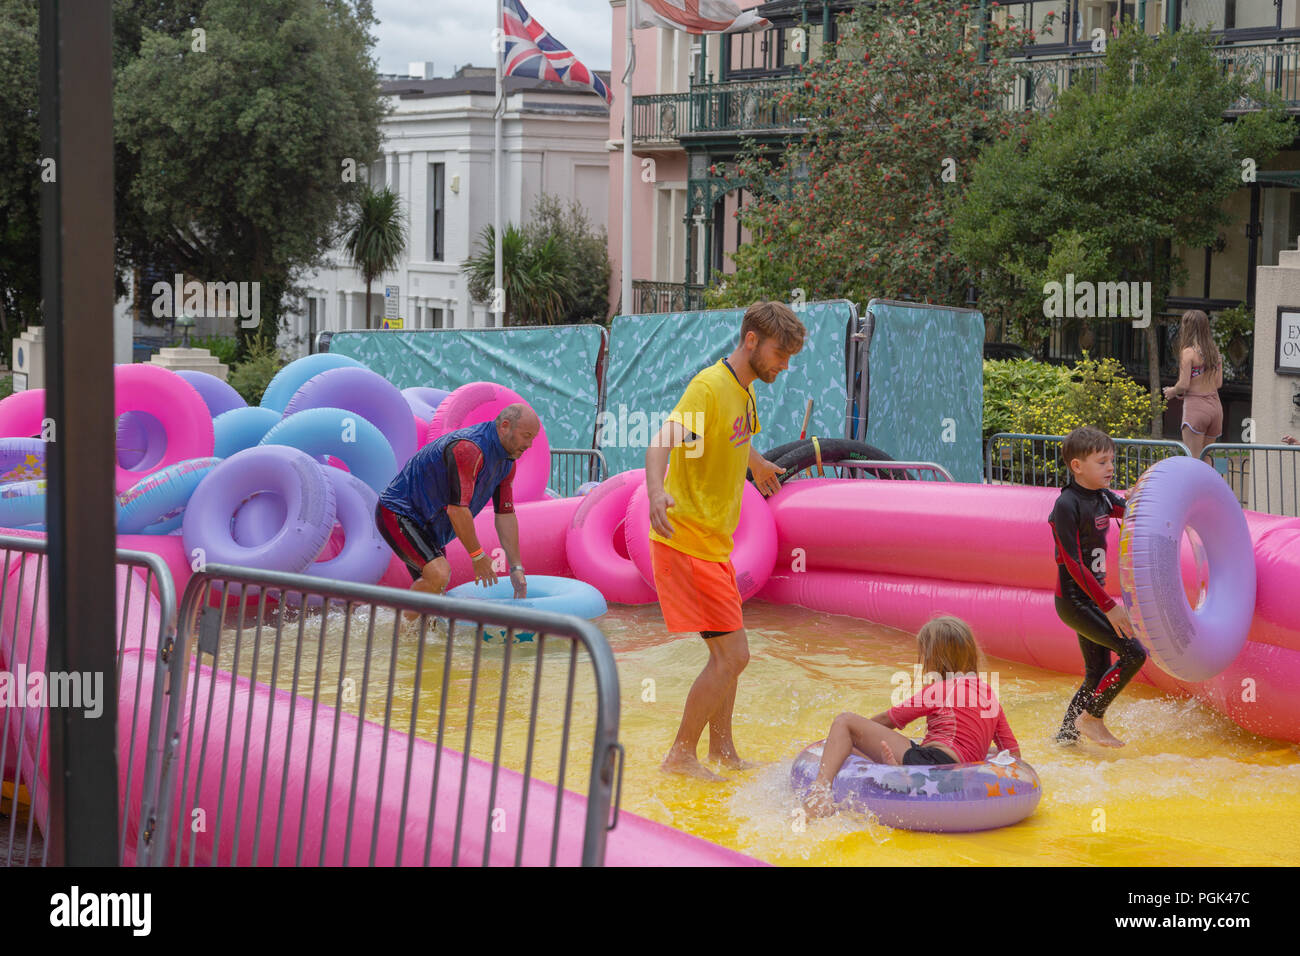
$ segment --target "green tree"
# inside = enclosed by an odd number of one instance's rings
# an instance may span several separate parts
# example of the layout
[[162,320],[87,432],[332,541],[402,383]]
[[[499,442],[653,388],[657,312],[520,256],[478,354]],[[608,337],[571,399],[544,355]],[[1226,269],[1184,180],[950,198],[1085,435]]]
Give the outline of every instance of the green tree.
[[8,357],[12,339],[25,325],[41,324],[40,303],[40,134],[37,111],[39,97],[38,76],[37,5],[27,0],[0,0],[0,347]]
[[[1180,260],[1171,253],[1175,244],[1195,249],[1214,243],[1219,228],[1231,221],[1223,203],[1242,183],[1242,159],[1262,164],[1293,139],[1296,129],[1281,100],[1237,73],[1226,73],[1213,52],[1209,32],[1183,30],[1151,37],[1131,28],[1109,41],[1096,92],[1079,82],[1061,95],[1056,112],[1036,118],[1022,136],[991,144],[971,171],[970,184],[952,224],[953,250],[974,270],[981,271],[981,308],[1002,309],[1013,331],[1030,345],[1050,333],[1053,320],[1043,314],[1047,282],[1064,282],[1067,274],[1092,282],[1151,281],[1151,315],[1160,315],[1172,285],[1187,278]],[[1146,330],[1151,434],[1160,435],[1158,350],[1154,318]],[[1226,123],[1225,110],[1246,105],[1259,107]]]
[[[741,210],[741,222],[754,238],[733,256],[737,272],[705,295],[711,306],[742,305],[761,297],[788,300],[796,287],[808,298],[847,297],[865,302],[873,296],[962,303],[973,278],[947,247],[951,213],[982,142],[1018,134],[1024,118],[995,107],[1014,79],[1007,52],[1026,43],[1028,35],[1014,25],[981,24],[977,5],[946,0],[895,0],[860,7],[840,20],[840,46],[820,61],[809,61],[797,76],[795,89],[780,96],[779,105],[791,116],[807,117],[807,134],[776,157],[748,148],[734,167],[717,167],[714,172],[742,183],[756,197]],[[987,41],[987,60],[980,59],[980,32]]]
[[363,183],[346,228],[345,248],[354,266],[362,275],[366,284],[365,312],[367,329],[371,328],[371,288],[374,280],[395,267],[401,261],[406,249],[406,221],[398,196],[386,187],[378,191]]
[[[572,294],[572,283],[564,271],[565,259],[554,235],[532,242],[524,231],[508,223],[503,231],[502,250],[502,279],[505,296],[504,321],[507,326],[557,324],[564,314],[565,303]],[[495,234],[492,226],[484,226],[476,245],[476,251],[463,263],[462,272],[467,278],[469,291],[476,301],[492,303],[495,277]]]
[[530,219],[523,229],[527,241],[535,246],[544,243],[547,238],[554,238],[559,256],[558,268],[569,280],[569,287],[557,324],[604,322],[609,314],[609,285],[611,273],[606,230],[603,226],[597,231],[590,222],[582,205],[576,200],[570,200],[566,206],[558,197],[542,193],[534,204]]
[[157,268],[182,272],[204,281],[259,282],[260,325],[238,330],[245,348],[253,335],[275,339],[285,298],[296,293],[297,277],[317,267],[338,236],[349,199],[358,187],[350,171],[379,150],[379,125],[384,109],[371,51],[370,27],[376,22],[370,0],[270,0],[252,5],[236,0],[179,3],[164,10],[150,0],[119,0],[114,12],[121,27],[116,59],[115,130],[119,148],[117,221],[119,266]]

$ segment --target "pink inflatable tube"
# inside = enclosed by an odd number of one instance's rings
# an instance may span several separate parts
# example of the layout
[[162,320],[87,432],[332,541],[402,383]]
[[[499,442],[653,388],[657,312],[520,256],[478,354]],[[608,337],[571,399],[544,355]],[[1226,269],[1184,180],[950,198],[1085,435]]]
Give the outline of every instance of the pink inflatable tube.
[[31,389],[15,393],[0,401],[0,437],[40,438],[42,431],[42,423],[45,416],[45,402],[44,389]]
[[160,422],[167,435],[166,450],[159,461],[139,470],[129,470],[118,464],[116,470],[115,490],[120,493],[129,489],[148,474],[186,460],[211,457],[215,446],[212,417],[204,400],[192,386],[175,373],[161,367],[147,364],[115,366],[115,414],[118,418],[129,412],[147,412]]
[[[173,810],[173,825],[194,806],[208,807],[208,831],[196,835],[192,859],[188,827],[182,835],[182,860],[199,864],[210,862],[269,865],[273,859],[280,797],[286,796],[280,864],[292,863],[304,820],[309,821],[303,841],[305,865],[366,865],[373,854],[376,865],[395,865],[400,847],[402,865],[423,863],[428,806],[438,749],[434,743],[392,732],[385,738],[382,726],[322,705],[316,708],[316,735],[307,760],[312,704],[300,698],[290,722],[292,695],[203,667],[189,675],[184,713],[201,715],[192,732],[190,716],[183,717],[179,730],[183,750],[192,747],[187,777],[179,782],[188,799]],[[759,866],[759,861],[623,811],[608,838],[606,865]],[[503,809],[508,820],[520,820],[524,777],[505,768],[499,771],[495,801],[489,801],[492,765],[470,757],[458,864],[481,865],[493,808]],[[460,777],[464,756],[443,748],[430,863],[441,866],[451,865]],[[528,822],[523,855],[524,865],[548,865],[557,790],[535,779],[528,788]],[[584,797],[563,791],[558,864],[578,865],[586,807]],[[136,666],[133,651],[124,658],[121,697],[150,695],[153,665]],[[494,866],[514,863],[517,839],[497,833],[491,844],[489,860]],[[350,843],[345,854],[352,759],[359,741],[362,755]],[[228,772],[222,793],[222,759],[238,762],[246,745],[248,768],[268,767],[267,778]],[[411,756],[410,794],[405,831],[399,829],[407,754]],[[124,817],[128,848],[136,846],[139,814],[131,804]],[[143,773],[145,755],[137,746],[134,755],[137,780]],[[200,776],[197,755],[206,737],[207,763]],[[329,820],[322,853],[321,826],[328,806]],[[225,807],[218,831],[216,807],[224,795]],[[331,742],[328,730],[338,719],[338,742]],[[186,770],[186,752],[178,757],[178,771]],[[337,762],[330,779],[331,750]],[[222,754],[229,730],[230,752]],[[211,723],[203,724],[211,702]],[[231,847],[238,826],[239,847]],[[226,726],[233,696],[233,719]],[[241,794],[243,814],[236,821]],[[189,706],[197,686],[195,710]],[[386,768],[380,777],[381,754]]]
[[[734,548],[731,560],[742,601],[746,601],[759,591],[770,577],[777,558],[777,543],[776,526],[764,497],[753,484],[747,481],[743,485],[742,502],[738,526],[734,535]],[[649,533],[650,529],[648,497],[644,480],[633,491],[627,510],[624,531],[627,551],[643,580],[653,588],[654,580]]]
[[[907,575],[886,575],[862,572],[809,570],[791,573],[787,567],[777,570],[759,595],[761,599],[857,617],[913,633],[935,614],[952,614],[968,621],[986,654],[1065,673],[1083,673],[1076,635],[1062,624],[1055,612],[1054,591],[946,581]],[[1196,684],[1178,681],[1149,661],[1136,677],[1161,689],[1202,700],[1251,732],[1300,743],[1300,695],[1294,691],[1300,684],[1300,652],[1250,640],[1235,661],[1213,679]]]
[[[569,577],[576,577],[567,559],[564,545],[565,535],[581,500],[574,499],[545,499],[517,505],[515,511],[518,523],[521,558],[527,573]],[[457,538],[444,549],[452,569],[452,585],[474,580],[474,573],[466,551]],[[501,545],[495,529],[494,513],[490,504],[475,519],[475,528],[481,547],[490,555]],[[411,577],[403,571],[406,580],[398,586],[409,587]]]
[[636,488],[644,485],[644,468],[611,476],[581,499],[565,538],[565,550],[576,577],[598,588],[607,601],[628,604],[648,604],[657,601],[656,592],[643,578],[626,552],[626,537],[623,530],[629,503]]
[[[527,401],[516,392],[504,386],[488,382],[475,382],[462,386],[454,391],[439,403],[429,425],[428,442],[448,432],[492,419],[507,405]],[[546,436],[545,421],[531,446],[518,460],[512,486],[516,503],[544,499],[551,468],[549,443]]]

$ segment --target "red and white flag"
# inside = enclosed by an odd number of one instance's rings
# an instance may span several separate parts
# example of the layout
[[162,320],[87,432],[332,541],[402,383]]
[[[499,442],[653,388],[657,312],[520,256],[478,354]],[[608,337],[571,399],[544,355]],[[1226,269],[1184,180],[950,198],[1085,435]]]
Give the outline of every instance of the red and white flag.
[[639,28],[661,27],[696,34],[748,32],[766,29],[770,22],[753,11],[742,11],[735,0],[628,0],[634,11],[634,27]]

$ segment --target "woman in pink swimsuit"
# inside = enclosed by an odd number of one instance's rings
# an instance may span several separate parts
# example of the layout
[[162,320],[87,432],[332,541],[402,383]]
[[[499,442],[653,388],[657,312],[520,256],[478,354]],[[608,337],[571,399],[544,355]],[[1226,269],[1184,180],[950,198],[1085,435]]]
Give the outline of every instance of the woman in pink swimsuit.
[[1178,381],[1162,390],[1166,400],[1176,397],[1184,399],[1181,430],[1183,442],[1195,457],[1200,457],[1202,449],[1222,435],[1223,411],[1218,394],[1223,378],[1223,361],[1211,333],[1209,318],[1204,311],[1188,310],[1182,317],[1179,337],[1180,369]]

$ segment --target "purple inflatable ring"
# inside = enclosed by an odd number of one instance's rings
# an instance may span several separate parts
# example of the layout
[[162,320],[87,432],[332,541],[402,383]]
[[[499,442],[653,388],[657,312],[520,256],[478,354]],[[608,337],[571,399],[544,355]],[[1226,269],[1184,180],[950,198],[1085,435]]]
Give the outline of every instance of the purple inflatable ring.
[[282,413],[298,388],[312,377],[327,370],[343,367],[365,367],[361,362],[339,353],[324,352],[309,355],[291,362],[278,371],[268,384],[259,403],[260,407],[272,409],[277,412]]
[[28,480],[35,480],[45,478],[45,443],[38,438],[0,438],[0,484]]
[[401,393],[414,415],[427,421],[433,418],[440,403],[451,394],[449,391],[437,388],[416,386],[402,389]]
[[[337,522],[343,527],[344,543],[339,553],[330,559],[315,562],[302,573],[315,577],[367,584],[376,584],[384,574],[392,560],[392,550],[379,532],[374,517],[378,496],[369,486],[354,476],[337,468],[318,465],[333,486],[337,510]],[[286,591],[283,599],[288,606],[295,606],[300,603],[299,593]],[[308,606],[319,606],[322,598],[308,594],[307,601]]]
[[[978,763],[907,766],[876,764],[852,753],[832,782],[832,799],[846,809],[872,812],[882,823],[893,828],[933,832],[973,832],[1012,825],[1032,815],[1041,798],[1041,787],[1037,774],[1030,765],[1007,754]],[[825,740],[810,745],[796,758],[791,769],[791,782],[796,792],[804,793],[816,778]]]
[[[1243,650],[1252,623],[1256,596],[1256,559],[1245,514],[1230,487],[1209,464],[1181,455],[1157,462],[1143,474],[1129,495],[1119,543],[1120,580],[1124,601],[1134,625],[1134,633],[1156,663],[1170,675],[1188,682],[1206,681],[1225,670]],[[1184,548],[1184,531],[1195,532],[1211,572],[1203,601],[1193,610],[1186,596],[1183,581],[1184,549],[1190,566],[1193,547]]]
[[[187,555],[201,549],[205,562],[231,564],[298,574],[310,567],[330,536],[337,514],[333,487],[310,456],[289,446],[269,445],[243,450],[220,462],[194,491],[183,516],[183,539]],[[239,544],[232,535],[232,518],[244,500],[259,492],[274,492],[287,504],[284,524],[270,540],[252,547]]]
[[319,373],[300,386],[284,409],[286,419],[305,410],[320,408],[338,408],[356,413],[376,426],[392,447],[397,467],[401,468],[416,451],[417,443],[414,421],[410,408],[399,390],[380,375],[366,368],[343,367]]
[[190,370],[178,370],[177,374],[195,388],[207,406],[213,419],[222,413],[238,408],[247,407],[247,403],[237,391],[225,381],[209,373]]

